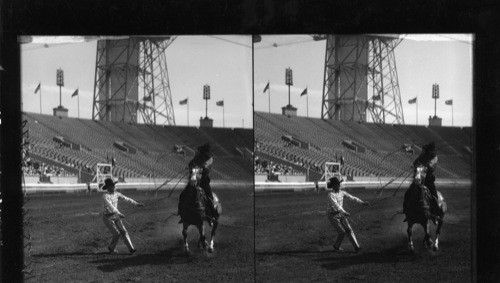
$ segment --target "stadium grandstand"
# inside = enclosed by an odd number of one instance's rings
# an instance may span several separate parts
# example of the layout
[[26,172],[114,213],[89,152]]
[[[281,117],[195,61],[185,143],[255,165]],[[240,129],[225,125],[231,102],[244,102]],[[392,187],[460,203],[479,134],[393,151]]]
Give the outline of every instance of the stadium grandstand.
[[421,151],[422,146],[430,142],[435,142],[439,160],[436,174],[436,178],[457,179],[470,179],[472,173],[471,169],[472,151],[472,128],[396,125],[373,123],[363,123],[348,121],[325,120],[316,118],[310,118],[260,112],[254,112],[255,156],[294,170],[302,173],[308,181],[315,181],[320,179],[323,174],[325,162],[337,162],[342,163],[341,174],[355,181],[377,177],[396,177],[406,175],[410,170],[412,163]]
[[25,176],[39,177],[39,182],[51,182],[49,177],[71,176],[79,183],[89,183],[95,181],[96,164],[112,164],[112,175],[123,182],[140,178],[161,178],[166,179],[179,177],[196,151],[197,147],[207,142],[211,143],[212,153],[215,160],[211,175],[213,180],[236,180],[253,181],[252,167],[253,153],[253,131],[249,129],[205,128],[174,126],[165,126],[111,122],[27,113],[21,114],[29,132],[28,163],[24,169]]

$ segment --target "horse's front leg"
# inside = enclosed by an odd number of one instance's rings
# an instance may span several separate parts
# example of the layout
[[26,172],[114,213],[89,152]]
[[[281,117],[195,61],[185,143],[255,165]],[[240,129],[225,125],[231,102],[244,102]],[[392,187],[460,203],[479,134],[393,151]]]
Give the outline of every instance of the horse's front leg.
[[198,224],[197,227],[200,235],[198,243],[198,247],[204,249],[205,249],[208,243],[207,244],[206,238],[204,234],[204,224],[202,221],[201,224]]
[[210,253],[214,251],[214,241],[216,233],[216,232],[218,225],[218,219],[215,219],[213,222],[213,226],[211,232],[211,239],[208,246],[208,252],[210,252]]
[[412,239],[412,230],[413,224],[412,222],[408,220],[407,234],[408,236],[408,247],[412,252],[414,251],[414,247]]
[[425,223],[421,223],[422,226],[424,231],[424,245],[428,248],[430,248],[433,244],[429,231],[429,226],[428,221],[425,221]]
[[188,236],[187,231],[189,224],[188,225],[185,221],[183,224],[182,236],[183,235],[184,250],[185,252],[189,252],[189,250],[187,238]]
[[438,224],[436,230],[436,235],[433,247],[432,247],[434,251],[438,251],[439,249],[439,237],[441,228],[443,224],[443,219],[441,218],[438,219]]

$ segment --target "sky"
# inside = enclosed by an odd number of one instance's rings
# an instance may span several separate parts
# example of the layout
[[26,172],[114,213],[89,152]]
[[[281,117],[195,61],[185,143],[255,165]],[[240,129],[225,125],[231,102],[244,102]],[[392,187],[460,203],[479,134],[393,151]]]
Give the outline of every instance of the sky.
[[[252,47],[251,36],[226,36],[178,36],[166,51],[167,64],[176,124],[182,126],[199,126],[199,118],[205,115],[205,102],[202,98],[203,85],[210,84],[212,97],[208,104],[208,116],[214,120],[214,127],[242,127],[249,128],[253,127],[252,104]],[[436,111],[445,126],[472,126],[472,93],[472,55],[473,41],[471,35],[413,35],[409,34],[395,49],[396,65],[405,124],[412,125],[427,125],[429,116],[434,116],[434,101],[431,97],[432,84],[437,83],[440,87],[440,97],[437,101]],[[96,41],[67,43],[69,37],[36,37],[33,43],[21,45],[22,76],[22,93],[23,111],[40,113],[40,96],[43,114],[52,115],[52,108],[59,106],[59,88],[56,84],[56,70],[61,67],[64,71],[65,85],[62,89],[62,105],[69,109],[68,116],[82,118],[91,120],[95,71]],[[281,108],[288,103],[288,88],[284,81],[286,67],[292,68],[294,84],[291,88],[291,104],[298,108],[298,116],[320,117],[324,70],[325,41],[314,41],[310,35],[262,35],[262,41],[254,44],[254,110],[269,112],[269,98],[272,113],[281,113]],[[179,105],[179,101],[189,97],[189,124],[187,106]],[[269,80],[270,95],[262,91]],[[79,96],[71,99],[71,94],[79,87]],[[41,94],[33,92],[41,81]],[[224,100],[224,108],[216,106],[216,101]],[[408,100],[418,97],[417,104],[408,104]],[[453,99],[453,106],[445,105],[445,100]],[[307,86],[309,95],[299,97]]]
[[[472,126],[473,113],[472,74],[473,60],[472,56],[473,44],[472,35],[458,34],[406,34],[404,40],[395,48],[395,59],[405,124],[410,125],[428,125],[428,116],[434,116],[434,99],[432,99],[432,84],[439,83],[440,97],[436,102],[436,115],[442,119],[442,126]],[[272,113],[281,113],[281,107],[288,105],[288,87],[285,83],[285,69],[289,67],[293,70],[293,85],[290,89],[290,101],[292,105],[298,108],[297,115],[320,118],[321,113],[326,40],[314,41],[310,35],[263,35],[261,42],[254,44],[254,65],[255,111],[269,112],[269,98]],[[263,93],[264,88],[270,81],[270,93]],[[409,104],[408,100],[417,97],[418,104]],[[453,99],[453,106],[446,105],[445,100]],[[307,86],[307,95],[299,96]]]
[[[216,36],[178,36],[166,50],[167,66],[176,126],[199,126],[199,117],[205,117],[205,100],[203,100],[203,85],[208,84],[211,90],[211,98],[208,102],[208,117],[212,118],[214,127],[253,128],[252,87],[252,43],[251,36]],[[80,42],[74,37],[35,37],[32,43],[21,44],[22,95],[23,111],[28,112],[40,113],[40,97],[42,114],[52,115],[52,109],[60,104],[60,95],[59,88],[56,84],[56,71],[61,67],[64,72],[64,86],[61,91],[62,105],[67,108],[69,117],[92,118],[96,52],[97,41]],[[186,98],[189,102],[189,114],[187,105],[179,105],[179,101]],[[224,107],[216,106],[216,102],[224,99]],[[41,92],[34,93],[38,83],[41,83]],[[71,96],[78,87],[79,95],[72,98]]]

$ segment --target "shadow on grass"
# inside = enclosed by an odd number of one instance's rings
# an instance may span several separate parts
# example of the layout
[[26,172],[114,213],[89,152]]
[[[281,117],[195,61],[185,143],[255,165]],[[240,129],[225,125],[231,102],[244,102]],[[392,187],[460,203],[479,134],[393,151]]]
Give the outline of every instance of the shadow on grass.
[[[300,250],[296,250],[282,251],[256,252],[256,256],[286,256],[303,255],[324,254],[330,254],[334,252],[333,250],[324,250],[320,251],[316,250],[311,250],[304,249]],[[355,252],[344,251],[340,252],[346,254],[350,253],[354,254]]]
[[55,257],[74,256],[85,256],[100,255],[104,255],[109,253],[104,251],[102,252],[96,252],[98,253],[92,252],[66,252],[54,253],[50,253],[44,254],[46,253],[36,254],[31,254],[32,257],[46,258]]
[[184,252],[181,247],[176,246],[152,253],[140,253],[132,254],[126,253],[110,254],[107,252],[65,252],[41,254],[31,254],[31,257],[36,258],[81,257],[87,257],[90,264],[97,264],[97,269],[106,272],[111,272],[132,266],[151,265],[159,265],[186,264],[192,262],[205,253],[201,250],[194,250],[189,253]]
[[321,266],[326,269],[331,270],[336,270],[356,265],[376,263],[384,264],[394,264],[404,262],[411,262],[416,261],[422,258],[422,255],[409,251],[406,246],[399,246],[380,251],[371,251],[355,253],[351,253],[347,257],[345,252],[338,253],[334,252],[335,256],[325,257],[316,259],[313,261],[322,262]]
[[91,260],[90,263],[98,263],[97,269],[106,272],[111,272],[133,266],[150,265],[160,265],[183,264],[187,264],[196,260],[196,253],[188,254],[182,251],[182,249],[178,247],[172,247],[165,250],[147,254],[138,254],[130,255],[126,254],[110,255],[107,257],[95,260]]

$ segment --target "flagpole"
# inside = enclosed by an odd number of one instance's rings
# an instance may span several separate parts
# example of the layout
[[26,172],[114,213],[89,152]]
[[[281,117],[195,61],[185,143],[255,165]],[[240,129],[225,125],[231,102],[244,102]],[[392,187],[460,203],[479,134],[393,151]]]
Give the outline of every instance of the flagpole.
[[418,98],[415,100],[417,100],[416,103],[416,125],[418,125]]
[[79,105],[79,99],[80,101],[79,96],[80,98],[79,92],[77,96],[78,96],[78,119],[80,119]]
[[[268,95],[269,109],[269,114],[270,112],[270,107],[271,109],[270,100],[270,84],[268,90]],[[269,85],[269,82],[268,83]]]
[[453,109],[454,105],[453,104],[453,99],[452,102],[452,128],[453,126]]
[[188,96],[187,105],[187,126],[189,126],[189,98]]
[[42,97],[41,82],[40,85],[40,114],[42,114]]
[[223,128],[225,127],[225,123],[224,120],[225,122],[224,113],[224,109],[225,107],[224,100],[222,100],[223,104]]
[[[308,100],[309,94],[306,93],[307,98],[306,96],[307,113],[307,119],[308,117]],[[306,89],[307,91],[307,87],[306,85]]]

